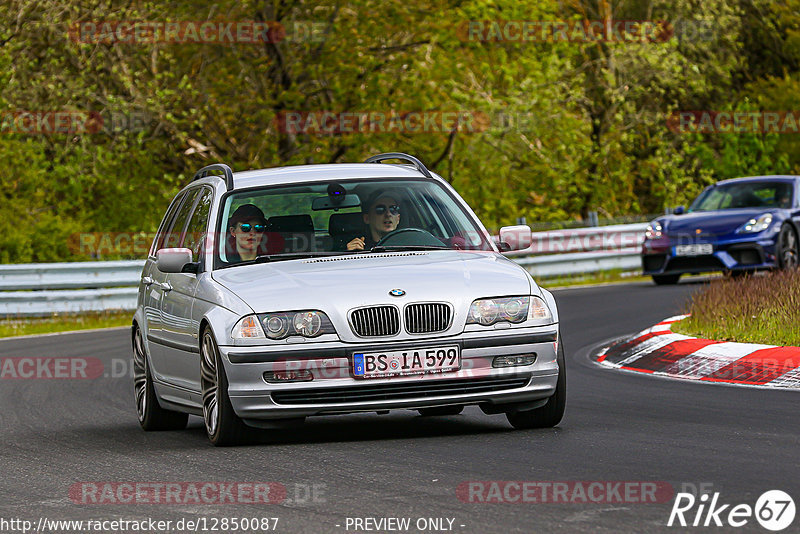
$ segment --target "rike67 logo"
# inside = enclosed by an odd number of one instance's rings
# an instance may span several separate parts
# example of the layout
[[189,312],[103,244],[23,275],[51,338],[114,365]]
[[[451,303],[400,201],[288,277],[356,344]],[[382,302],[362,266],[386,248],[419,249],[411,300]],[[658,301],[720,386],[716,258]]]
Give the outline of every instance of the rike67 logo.
[[741,504],[733,505],[721,502],[719,491],[710,496],[705,492],[698,497],[690,493],[678,493],[669,517],[668,526],[718,527],[727,526],[739,528],[746,525],[754,518],[762,527],[771,531],[782,531],[793,523],[796,512],[795,504],[791,496],[780,490],[771,490],[762,494],[757,500],[754,507],[747,504]]

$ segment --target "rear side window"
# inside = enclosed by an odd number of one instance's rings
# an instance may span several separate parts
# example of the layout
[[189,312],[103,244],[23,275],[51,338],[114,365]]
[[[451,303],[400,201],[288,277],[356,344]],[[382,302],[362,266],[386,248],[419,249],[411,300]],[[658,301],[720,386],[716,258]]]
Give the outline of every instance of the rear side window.
[[212,190],[203,187],[202,193],[197,203],[188,225],[184,239],[181,246],[192,250],[192,261],[197,262],[202,251],[212,200]]
[[194,189],[187,192],[186,196],[173,222],[167,232],[166,231],[162,248],[175,248],[179,247],[183,237],[183,232],[192,210],[195,200],[200,189]]
[[149,253],[150,256],[155,256],[156,252],[162,248],[163,248],[164,239],[168,228],[172,226],[175,217],[185,195],[185,193],[182,193],[175,198],[169,207],[167,213],[162,221],[155,239],[154,240]]

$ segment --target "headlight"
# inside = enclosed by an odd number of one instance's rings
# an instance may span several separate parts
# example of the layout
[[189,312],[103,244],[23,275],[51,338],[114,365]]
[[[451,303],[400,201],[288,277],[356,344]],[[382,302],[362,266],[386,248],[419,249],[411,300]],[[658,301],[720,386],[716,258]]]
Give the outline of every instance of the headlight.
[[645,239],[647,240],[654,239],[658,239],[662,237],[663,233],[663,228],[659,222],[653,222],[646,227],[645,234]]
[[527,296],[523,297],[511,297],[474,300],[470,308],[466,324],[477,324],[488,326],[500,322],[521,323],[527,320],[533,320],[543,324],[549,324],[552,320],[552,315],[543,300],[534,296]]
[[330,320],[324,312],[312,310],[304,310],[293,312],[282,312],[259,314],[258,318],[268,338],[276,340],[295,335],[311,338],[328,333],[335,334],[335,330]]
[[751,219],[744,225],[738,229],[738,233],[757,233],[766,230],[771,224],[773,220],[773,215],[768,213],[760,216],[760,217]]
[[265,339],[264,332],[259,324],[258,318],[254,315],[250,315],[242,318],[236,325],[233,330],[232,335],[233,339]]

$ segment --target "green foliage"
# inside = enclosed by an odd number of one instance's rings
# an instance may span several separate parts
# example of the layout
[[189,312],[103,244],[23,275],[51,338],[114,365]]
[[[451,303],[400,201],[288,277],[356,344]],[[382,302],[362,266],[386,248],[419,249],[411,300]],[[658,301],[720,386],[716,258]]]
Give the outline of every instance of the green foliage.
[[[187,2],[76,2],[9,0],[0,5],[0,110],[99,112],[105,120],[103,132],[38,135],[0,133],[0,154],[8,164],[0,180],[0,263],[88,259],[70,246],[79,232],[154,232],[169,200],[199,166],[223,160],[237,170],[295,164],[360,161],[373,153],[398,150],[415,154],[455,185],[489,228],[512,223],[522,215],[530,222],[576,220],[597,209],[603,217],[661,212],[667,205],[686,204],[709,182],[738,175],[800,171],[800,153],[797,136],[677,134],[666,127],[669,114],[681,110],[799,110],[800,21],[795,0],[753,3],[721,0],[577,0],[569,2],[494,0],[380,2],[319,0]],[[290,37],[276,43],[215,44],[75,42],[68,33],[73,22],[100,21],[279,21]],[[469,21],[545,20],[667,20],[676,28],[695,28],[662,42],[465,41],[462,26]],[[276,118],[285,111],[468,111],[490,119],[484,130],[313,134],[280,131]],[[291,38],[297,28],[314,39]],[[140,122],[123,124],[125,116]]]

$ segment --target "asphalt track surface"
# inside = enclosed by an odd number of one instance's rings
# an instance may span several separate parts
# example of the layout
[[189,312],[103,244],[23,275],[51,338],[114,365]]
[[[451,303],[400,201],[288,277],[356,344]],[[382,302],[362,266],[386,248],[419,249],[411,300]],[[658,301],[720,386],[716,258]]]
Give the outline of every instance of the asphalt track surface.
[[[300,429],[267,434],[259,443],[237,448],[213,448],[207,440],[200,419],[192,417],[186,431],[146,433],[137,425],[130,376],[75,380],[0,380],[0,519],[118,519],[178,520],[184,518],[279,517],[276,532],[366,532],[347,527],[347,518],[410,517],[412,533],[419,518],[453,518],[452,532],[475,533],[538,532],[617,532],[684,531],[666,527],[673,500],[657,504],[623,503],[463,503],[455,493],[460,483],[474,481],[664,481],[677,491],[692,484],[720,494],[720,502],[753,504],[762,492],[776,488],[788,492],[800,506],[800,395],[796,392],[689,383],[604,369],[589,361],[588,348],[610,338],[635,332],[678,312],[697,283],[664,288],[643,283],[557,291],[568,370],[568,402],[565,420],[555,429],[514,431],[502,416],[487,416],[474,407],[455,417],[421,417],[410,411],[311,419]],[[279,482],[287,488],[287,500],[280,505],[229,504],[76,504],[70,497],[70,487],[79,482],[202,482]],[[0,356],[89,356],[103,359],[107,372],[123,373],[121,366],[130,360],[129,331],[118,330],[0,341]],[[764,531],[753,518],[741,531]],[[800,530],[800,516],[787,531]]]

